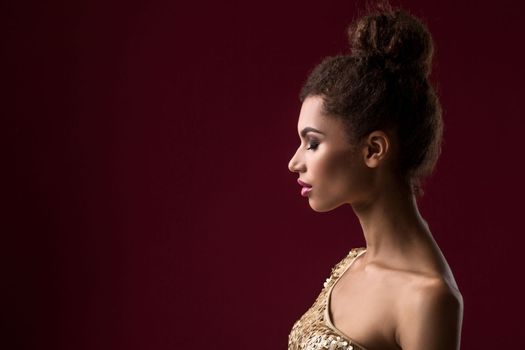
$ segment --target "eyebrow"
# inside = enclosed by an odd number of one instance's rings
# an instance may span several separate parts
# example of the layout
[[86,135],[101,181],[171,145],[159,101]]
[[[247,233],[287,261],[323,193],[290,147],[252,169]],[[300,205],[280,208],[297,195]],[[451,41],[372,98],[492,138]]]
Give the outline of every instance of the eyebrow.
[[324,133],[319,130],[312,127],[305,127],[300,133],[300,135],[304,138],[307,133],[309,132],[313,132],[325,135]]

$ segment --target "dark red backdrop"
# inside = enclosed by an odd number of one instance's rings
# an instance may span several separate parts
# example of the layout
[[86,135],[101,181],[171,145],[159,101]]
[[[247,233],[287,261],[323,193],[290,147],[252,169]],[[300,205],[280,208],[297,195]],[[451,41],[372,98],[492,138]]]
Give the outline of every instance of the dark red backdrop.
[[[343,53],[347,49],[345,29],[359,6],[353,1],[314,2],[294,1],[180,3],[171,1],[92,1],[4,2],[2,13],[7,14],[3,54],[8,81],[3,128],[7,143],[6,219],[3,233],[3,327],[15,349],[285,349],[291,324],[312,304],[331,268],[350,248],[364,245],[359,225],[348,205],[328,213],[314,213],[299,192],[295,176],[286,167],[299,142],[296,129],[299,110],[298,91],[308,72],[323,56]],[[522,146],[524,78],[523,6],[507,0],[495,4],[463,1],[402,1],[402,5],[427,21],[436,41],[434,78],[444,107],[445,130],[443,152],[434,176],[429,180],[420,207],[454,271],[466,303],[461,349],[524,348],[522,316],[524,311],[522,202],[524,176]]]

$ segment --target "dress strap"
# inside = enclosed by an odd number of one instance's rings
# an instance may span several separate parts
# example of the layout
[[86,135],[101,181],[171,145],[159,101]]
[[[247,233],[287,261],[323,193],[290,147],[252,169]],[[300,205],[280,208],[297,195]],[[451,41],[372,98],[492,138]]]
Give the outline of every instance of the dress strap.
[[331,319],[330,312],[330,306],[331,292],[335,285],[341,277],[348,269],[358,257],[362,255],[366,250],[365,248],[355,248],[347,255],[335,269],[332,274],[331,278],[332,280],[327,284],[328,288],[325,292],[324,310],[323,314],[326,325],[339,335],[345,339],[351,344],[357,347],[361,350],[366,350],[366,348],[345,334],[334,325]]
[[332,267],[330,275],[323,284],[325,288],[330,287],[332,283],[333,283],[339,279],[349,267],[352,263],[354,259],[361,255],[367,249],[364,247],[360,247],[356,248],[352,248],[346,256],[334,266]]

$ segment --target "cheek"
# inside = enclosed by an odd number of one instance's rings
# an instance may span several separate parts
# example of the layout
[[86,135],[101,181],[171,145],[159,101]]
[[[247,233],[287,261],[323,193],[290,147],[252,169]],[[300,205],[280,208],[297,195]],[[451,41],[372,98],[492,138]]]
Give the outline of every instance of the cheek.
[[332,152],[324,158],[322,164],[319,164],[319,168],[318,170],[322,172],[322,181],[324,185],[330,188],[339,189],[343,186],[348,185],[352,175],[351,165],[352,160],[346,152]]

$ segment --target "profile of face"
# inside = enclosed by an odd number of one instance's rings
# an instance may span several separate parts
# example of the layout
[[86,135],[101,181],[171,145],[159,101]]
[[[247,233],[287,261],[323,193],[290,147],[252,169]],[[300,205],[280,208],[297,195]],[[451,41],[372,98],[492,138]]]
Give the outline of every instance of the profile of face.
[[[321,212],[329,211],[347,203],[353,205],[366,200],[373,187],[375,173],[373,169],[379,165],[379,160],[386,150],[379,145],[378,152],[374,152],[374,135],[369,136],[371,148],[364,143],[364,147],[353,147],[348,141],[343,123],[340,119],[322,114],[322,96],[309,96],[304,101],[301,107],[298,123],[298,130],[301,144],[289,162],[288,167],[290,171],[298,173],[298,179],[312,187],[307,193],[310,206],[314,211]],[[297,193],[300,193],[300,186]]]

